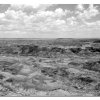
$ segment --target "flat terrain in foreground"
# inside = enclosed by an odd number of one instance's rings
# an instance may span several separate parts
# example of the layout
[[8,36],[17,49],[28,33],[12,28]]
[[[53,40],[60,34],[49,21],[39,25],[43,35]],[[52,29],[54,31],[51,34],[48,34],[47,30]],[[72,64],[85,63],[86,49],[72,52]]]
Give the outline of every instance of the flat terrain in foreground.
[[0,96],[100,96],[100,40],[98,39],[46,39],[42,39],[44,40],[39,39],[27,40],[23,39],[18,40],[12,39],[1,39],[0,42]]

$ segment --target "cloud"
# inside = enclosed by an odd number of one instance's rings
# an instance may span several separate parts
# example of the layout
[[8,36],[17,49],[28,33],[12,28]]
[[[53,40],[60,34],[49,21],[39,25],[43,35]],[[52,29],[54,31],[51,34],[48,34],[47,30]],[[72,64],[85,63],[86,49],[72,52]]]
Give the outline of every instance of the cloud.
[[[88,22],[88,20],[92,20],[93,18],[100,14],[99,10],[98,10],[98,7],[93,5],[93,4],[90,4],[87,9],[85,7],[83,7],[83,5],[77,5],[76,12],[75,13],[76,14],[76,17],[75,17],[78,23],[78,25],[90,25],[91,24],[91,22]],[[79,10],[80,8],[82,8],[81,10]],[[77,10],[78,9],[78,10]]]
[[73,17],[67,18],[67,24],[73,26],[78,24],[78,23],[76,18],[72,16]]
[[60,18],[64,16],[66,16],[66,11],[62,10],[64,9],[59,8],[54,11],[40,11],[35,14],[36,17],[39,17],[44,18],[42,17],[49,18],[47,17],[52,18]]
[[77,5],[76,12],[65,9],[59,7],[52,11],[47,10],[48,6],[49,7],[53,5],[39,5],[35,6],[29,5],[11,5],[8,9],[8,10],[3,13],[0,13],[0,37],[7,36],[8,33],[9,35],[9,37],[24,37],[56,37],[85,37],[90,35],[94,36],[93,33],[97,34],[96,33],[96,30],[99,34],[100,30],[100,21],[90,22],[86,21],[89,19],[91,19],[99,14],[99,12],[96,6],[92,5],[88,5],[90,6],[86,9],[83,5]]
[[76,8],[77,9],[81,11],[83,11],[85,9],[83,4],[78,4]]
[[94,17],[99,14],[99,12],[96,6],[95,8],[93,4],[90,4],[88,8],[88,9],[83,10],[83,12],[77,11],[76,10],[76,14],[78,14],[78,17],[84,19],[92,19],[90,18]]
[[9,8],[9,10],[19,11],[20,10],[28,14],[33,13],[34,13],[41,10],[41,11],[45,10],[49,7],[53,5],[49,4],[38,4],[24,5],[25,4],[21,5],[23,4],[18,5],[12,4]]
[[41,31],[45,32],[43,31],[47,32],[53,30],[59,29],[62,25],[63,27],[63,23],[65,25],[66,22],[60,18],[64,17],[62,16],[65,16],[66,11],[65,13],[61,8],[59,8],[54,11],[38,11],[37,13],[28,15],[26,13],[21,10],[17,10],[13,9],[15,10],[8,9],[6,12],[1,14],[2,19],[1,19],[2,29],[0,30],[5,31],[10,31],[17,30],[30,32],[28,31],[34,31],[43,32]]

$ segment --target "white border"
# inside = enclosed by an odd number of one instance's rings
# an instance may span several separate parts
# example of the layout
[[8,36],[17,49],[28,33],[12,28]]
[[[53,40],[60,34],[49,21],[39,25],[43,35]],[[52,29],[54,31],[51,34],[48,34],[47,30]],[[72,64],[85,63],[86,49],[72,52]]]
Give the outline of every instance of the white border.
[[100,4],[100,0],[0,0],[0,4],[30,4],[34,3],[39,4]]

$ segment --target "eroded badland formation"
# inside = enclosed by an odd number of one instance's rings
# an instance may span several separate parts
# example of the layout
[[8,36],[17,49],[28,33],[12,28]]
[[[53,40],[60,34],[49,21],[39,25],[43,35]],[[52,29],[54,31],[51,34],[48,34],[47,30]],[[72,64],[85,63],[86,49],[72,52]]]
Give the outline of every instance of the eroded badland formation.
[[26,40],[22,39],[24,40],[0,40],[0,96],[100,96],[100,40],[98,39],[48,39],[40,40],[42,39],[36,40]]

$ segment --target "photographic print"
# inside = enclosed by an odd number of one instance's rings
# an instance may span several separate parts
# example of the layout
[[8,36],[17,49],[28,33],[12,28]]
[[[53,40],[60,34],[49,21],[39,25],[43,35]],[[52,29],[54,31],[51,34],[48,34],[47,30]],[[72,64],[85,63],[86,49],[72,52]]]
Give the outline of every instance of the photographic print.
[[100,96],[100,4],[31,4],[0,4],[0,97],[21,97],[25,96],[32,97],[75,97],[75,96],[80,97],[87,97]]

